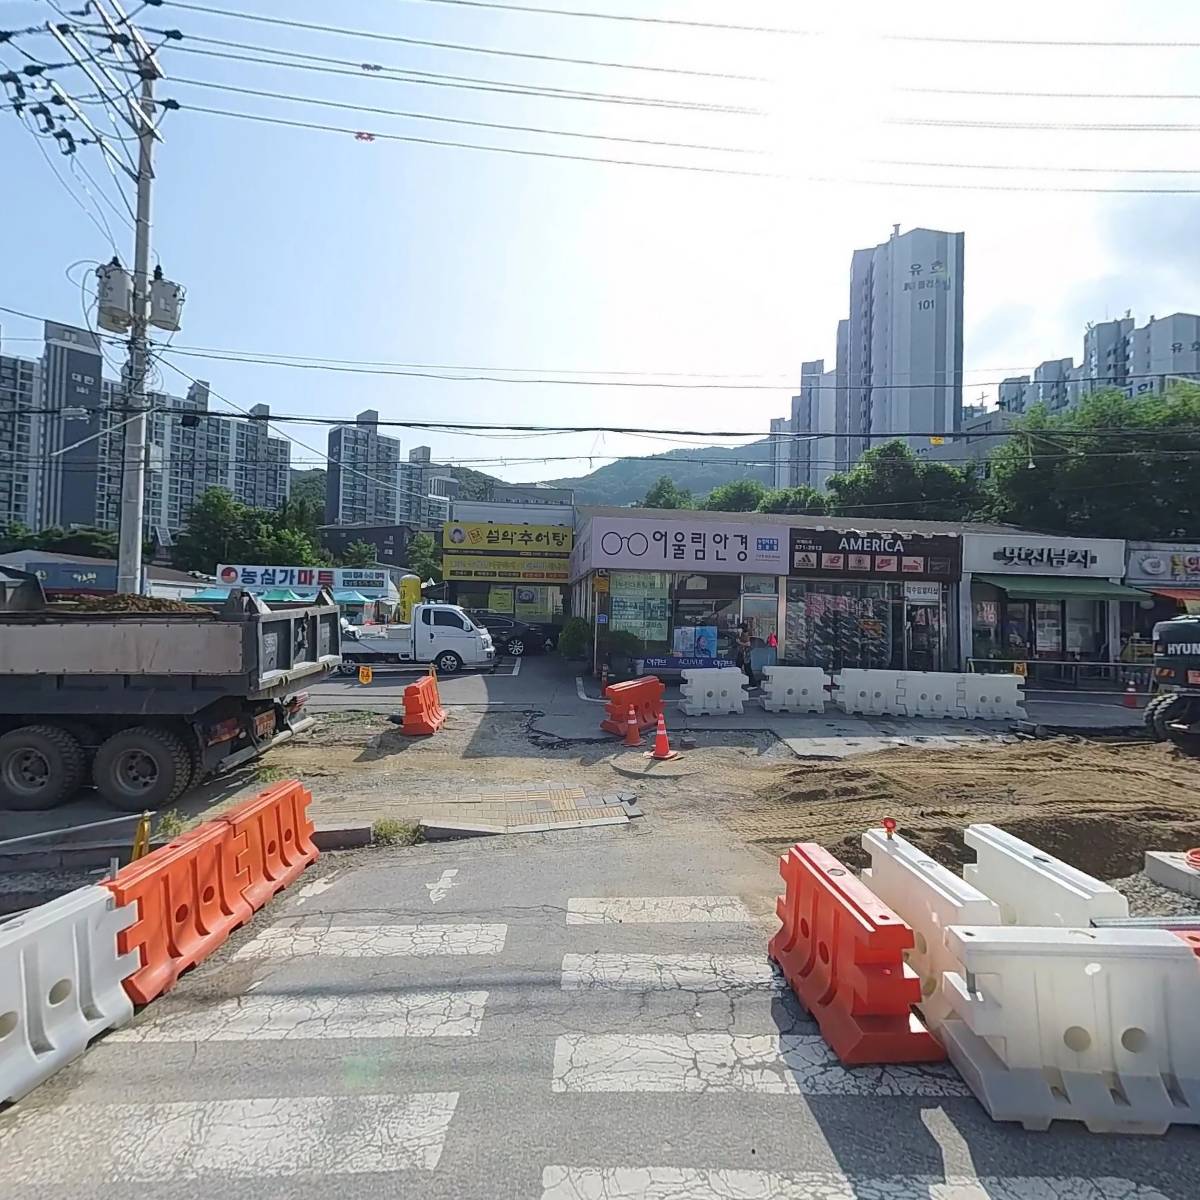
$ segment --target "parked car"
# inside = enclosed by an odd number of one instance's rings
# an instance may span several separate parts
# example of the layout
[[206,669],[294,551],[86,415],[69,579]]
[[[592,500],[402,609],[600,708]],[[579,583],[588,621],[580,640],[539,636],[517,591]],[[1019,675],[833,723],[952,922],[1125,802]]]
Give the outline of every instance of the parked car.
[[519,657],[545,648],[546,638],[538,629],[509,615],[481,610],[468,610],[468,614],[474,622],[488,630],[498,651],[511,657]]

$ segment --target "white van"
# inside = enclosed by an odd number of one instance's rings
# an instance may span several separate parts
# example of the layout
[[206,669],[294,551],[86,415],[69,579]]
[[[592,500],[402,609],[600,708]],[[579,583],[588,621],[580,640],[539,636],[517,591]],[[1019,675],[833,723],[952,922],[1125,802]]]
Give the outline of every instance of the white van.
[[399,625],[352,627],[350,632],[343,626],[342,673],[353,674],[360,665],[433,664],[439,673],[450,674],[467,667],[494,668],[497,654],[488,630],[475,624],[461,607],[449,604],[421,603],[414,606],[411,623]]

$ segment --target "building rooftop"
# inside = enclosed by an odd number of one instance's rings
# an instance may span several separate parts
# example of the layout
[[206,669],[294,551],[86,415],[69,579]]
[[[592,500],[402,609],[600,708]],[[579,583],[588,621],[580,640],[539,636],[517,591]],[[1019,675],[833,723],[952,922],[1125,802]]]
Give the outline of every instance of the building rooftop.
[[[0,554],[0,564],[21,569],[26,561],[54,563],[72,566],[116,567],[115,561],[101,558],[35,550],[29,549]],[[197,584],[208,578],[173,569],[147,563],[146,569],[147,577],[165,582]]]

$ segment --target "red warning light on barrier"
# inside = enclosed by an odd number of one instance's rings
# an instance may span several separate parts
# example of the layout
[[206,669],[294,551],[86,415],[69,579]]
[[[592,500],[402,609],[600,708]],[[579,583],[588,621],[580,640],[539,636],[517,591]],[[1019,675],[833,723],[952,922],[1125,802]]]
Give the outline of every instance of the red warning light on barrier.
[[897,821],[893,818],[887,817],[882,820],[883,828],[888,839],[892,838],[897,828]]

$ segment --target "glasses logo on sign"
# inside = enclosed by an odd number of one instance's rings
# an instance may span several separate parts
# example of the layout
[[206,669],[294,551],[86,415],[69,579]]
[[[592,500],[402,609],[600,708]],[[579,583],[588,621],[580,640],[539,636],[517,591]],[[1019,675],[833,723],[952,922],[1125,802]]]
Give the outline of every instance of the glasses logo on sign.
[[[649,542],[644,533],[638,532],[626,535],[619,534],[613,531],[608,531],[602,536],[600,544],[602,550],[606,555],[615,556],[625,552],[634,557],[642,557],[649,551]],[[657,541],[659,536],[656,532],[655,537]]]

